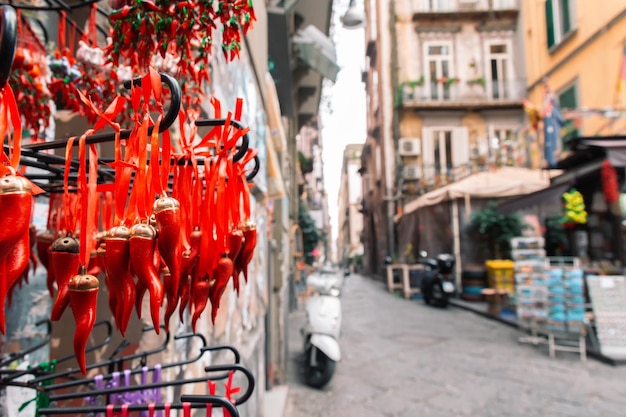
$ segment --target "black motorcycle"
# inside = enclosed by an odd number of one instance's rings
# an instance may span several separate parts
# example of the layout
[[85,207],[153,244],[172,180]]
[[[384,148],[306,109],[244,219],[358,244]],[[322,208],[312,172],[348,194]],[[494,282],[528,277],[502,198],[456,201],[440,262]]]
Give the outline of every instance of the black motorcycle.
[[421,281],[421,290],[422,296],[426,304],[444,308],[448,305],[449,298],[453,296],[456,290],[454,277],[455,257],[450,254],[440,254],[433,258],[428,257],[426,252],[422,252],[418,263],[426,266]]

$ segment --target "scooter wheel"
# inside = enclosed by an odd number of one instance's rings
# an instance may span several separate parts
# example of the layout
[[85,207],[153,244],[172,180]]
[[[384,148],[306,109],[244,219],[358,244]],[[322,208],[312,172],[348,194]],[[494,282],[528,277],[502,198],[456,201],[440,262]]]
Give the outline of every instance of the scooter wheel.
[[[310,386],[316,388],[322,388],[331,380],[336,368],[336,363],[325,355],[322,351],[313,346],[306,350],[306,358],[307,362],[306,369],[306,383]],[[315,366],[311,365],[311,355],[315,354]]]

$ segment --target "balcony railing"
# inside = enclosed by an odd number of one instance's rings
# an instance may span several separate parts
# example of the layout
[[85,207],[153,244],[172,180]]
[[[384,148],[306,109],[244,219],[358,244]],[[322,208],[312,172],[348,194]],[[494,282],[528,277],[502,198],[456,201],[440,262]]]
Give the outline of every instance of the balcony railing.
[[431,81],[427,80],[420,83],[406,82],[400,86],[402,104],[406,106],[427,105],[435,106],[439,104],[473,104],[488,103],[492,104],[503,103],[520,102],[526,95],[526,80],[494,80],[474,79],[470,80],[452,79],[448,80]]
[[447,13],[470,12],[479,12],[505,10],[519,10],[519,0],[412,0],[413,13]]
[[403,192],[410,195],[419,195],[436,189],[463,179],[473,174],[490,171],[496,168],[507,166],[529,168],[533,168],[532,159],[530,155],[530,148],[526,138],[522,136],[518,140],[517,152],[509,152],[506,154],[492,150],[491,155],[477,155],[472,157],[468,163],[452,167],[445,168],[442,170],[440,166],[433,164],[423,164],[422,175],[420,178],[404,178],[404,188]]

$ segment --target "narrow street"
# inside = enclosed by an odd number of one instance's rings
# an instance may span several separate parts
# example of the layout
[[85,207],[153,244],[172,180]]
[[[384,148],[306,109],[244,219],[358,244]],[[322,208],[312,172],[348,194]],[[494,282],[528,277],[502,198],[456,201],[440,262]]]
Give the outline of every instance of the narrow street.
[[354,274],[345,281],[342,299],[343,311],[342,360],[332,381],[321,391],[304,386],[301,378],[302,360],[302,344],[299,330],[305,318],[302,309],[290,315],[289,340],[290,367],[289,374],[289,396],[285,417],[367,417],[394,416],[403,417],[528,416],[571,417],[619,416],[626,414],[626,367],[611,367],[590,358],[585,364],[574,354],[559,352],[556,359],[549,358],[546,346],[535,347],[517,342],[520,333],[516,330],[454,307],[443,310],[427,307],[420,301],[405,300],[388,293],[382,283]]

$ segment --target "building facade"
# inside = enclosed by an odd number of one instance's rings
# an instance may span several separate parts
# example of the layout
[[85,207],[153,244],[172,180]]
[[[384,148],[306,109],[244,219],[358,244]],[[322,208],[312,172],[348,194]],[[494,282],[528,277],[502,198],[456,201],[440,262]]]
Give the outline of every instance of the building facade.
[[[397,248],[398,232],[395,220],[399,220],[404,205],[423,194],[477,172],[500,166],[530,166],[532,161],[523,105],[526,83],[523,37],[520,28],[520,2],[515,0],[372,0],[365,5],[370,27],[366,30],[367,54],[370,64],[367,71],[368,121],[368,139],[363,154],[363,167],[365,226],[365,249],[370,272],[379,272],[385,257],[401,258],[404,248]],[[402,230],[402,233],[417,233],[413,231]]]
[[626,120],[622,117],[626,102],[624,94],[626,88],[618,89],[619,80],[626,77],[621,74],[626,44],[626,4],[620,1],[603,3],[603,7],[597,7],[591,2],[576,0],[523,1],[522,10],[525,38],[528,99],[535,105],[541,107],[545,94],[544,80],[554,93],[563,112],[573,111],[561,135],[563,141],[580,134],[584,136],[622,134],[626,131]]
[[337,259],[338,262],[345,266],[349,266],[359,271],[362,265],[363,251],[362,235],[363,229],[362,200],[362,182],[358,172],[361,166],[362,144],[349,144],[344,150],[338,201]]

